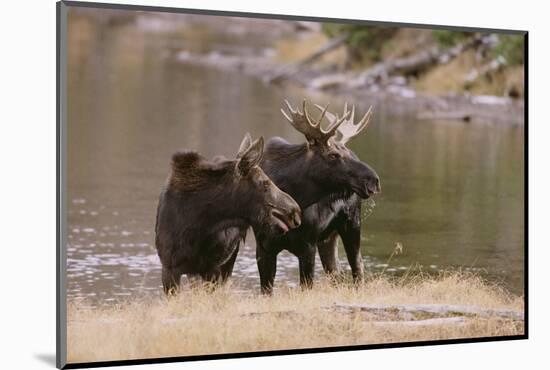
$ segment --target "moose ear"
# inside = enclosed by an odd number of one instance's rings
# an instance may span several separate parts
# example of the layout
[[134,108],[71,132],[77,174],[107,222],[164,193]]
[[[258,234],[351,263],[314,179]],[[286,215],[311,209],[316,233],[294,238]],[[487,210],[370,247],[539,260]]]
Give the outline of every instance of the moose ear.
[[[251,144],[248,147],[242,154],[243,155],[238,156],[237,167],[238,172],[242,175],[247,175],[250,170],[255,166],[259,164],[263,156],[264,141],[262,136],[255,141]],[[246,136],[244,141],[243,139],[243,144],[246,139]]]
[[241,158],[250,146],[252,142],[252,139],[249,133],[247,132],[244,137],[241,143],[236,157],[239,158]]

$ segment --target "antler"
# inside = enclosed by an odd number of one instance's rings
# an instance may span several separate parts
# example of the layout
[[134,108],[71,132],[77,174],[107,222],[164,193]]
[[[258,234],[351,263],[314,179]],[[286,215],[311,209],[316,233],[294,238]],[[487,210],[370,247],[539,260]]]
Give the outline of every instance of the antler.
[[[355,108],[354,104],[352,107],[350,119],[345,119],[349,115],[348,106],[346,101],[344,108],[344,120],[339,124],[338,131],[342,137],[339,140],[340,143],[345,144],[352,138],[356,136],[363,130],[366,128],[370,120],[372,113],[372,105],[368,110],[361,120],[356,124],[354,122]],[[331,123],[339,122],[338,114],[337,116],[329,112],[326,112],[327,118]],[[323,109],[321,106],[316,104],[316,107],[321,110]]]
[[290,117],[282,108],[281,111],[285,118],[291,123],[294,128],[305,135],[308,141],[314,140],[323,143],[327,143],[330,138],[335,135],[338,128],[344,121],[351,112],[346,112],[342,118],[332,121],[326,132],[321,127],[321,123],[327,111],[328,105],[323,108],[318,106],[321,111],[320,117],[315,123],[309,116],[306,105],[306,100],[303,101],[302,108],[303,112],[300,112],[298,108],[294,109],[286,99],[285,102],[290,113]]

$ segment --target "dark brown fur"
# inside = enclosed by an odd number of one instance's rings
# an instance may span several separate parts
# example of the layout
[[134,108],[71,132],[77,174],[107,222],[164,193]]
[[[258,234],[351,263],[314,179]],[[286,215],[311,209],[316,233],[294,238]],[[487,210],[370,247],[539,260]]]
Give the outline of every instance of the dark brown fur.
[[300,284],[305,287],[312,287],[316,249],[317,249],[326,272],[333,274],[338,272],[336,245],[337,235],[341,236],[355,282],[363,280],[363,263],[360,252],[360,217],[361,203],[360,198],[366,198],[380,190],[380,183],[377,173],[365,163],[360,161],[354,153],[343,145],[334,141],[326,142],[311,142],[300,144],[291,144],[280,138],[271,138],[266,146],[266,152],[261,164],[262,169],[272,178],[276,185],[292,196],[302,208],[303,222],[301,226],[284,235],[273,235],[260,230],[255,230],[257,245],[257,256],[262,292],[271,294],[275,278],[277,254],[285,248],[299,258]]
[[261,229],[275,234],[300,224],[299,208],[292,198],[278,189],[258,166],[263,154],[263,139],[259,139],[252,143],[248,134],[244,140],[236,160],[226,160],[221,158],[211,161],[205,159],[197,153],[188,151],[175,153],[172,158],[171,174],[160,196],[157,212],[155,243],[162,266],[162,284],[167,295],[178,291],[181,274],[198,275],[209,282],[224,282],[230,275],[238,252],[239,244],[245,237],[247,229],[251,226],[257,230]]
[[176,153],[172,156],[171,167],[171,174],[169,178],[169,185],[174,191],[181,192],[190,192],[202,189],[219,181],[222,177],[227,175],[228,170],[233,170],[236,161],[230,161],[224,158],[217,158],[217,161],[209,161],[197,153],[192,151],[181,151]]

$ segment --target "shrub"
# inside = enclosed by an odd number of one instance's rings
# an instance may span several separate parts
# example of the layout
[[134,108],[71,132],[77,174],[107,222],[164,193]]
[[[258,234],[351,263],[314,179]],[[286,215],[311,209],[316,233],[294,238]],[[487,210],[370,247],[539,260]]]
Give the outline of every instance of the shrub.
[[452,47],[456,45],[462,41],[472,36],[472,32],[465,32],[442,30],[432,30],[432,34],[436,42],[440,47],[444,48],[448,48]]
[[498,42],[493,51],[494,58],[500,56],[504,58],[508,65],[520,65],[524,63],[524,39],[522,35],[507,35],[500,34],[498,37]]
[[379,62],[381,58],[381,52],[384,46],[393,36],[398,28],[349,24],[324,23],[322,28],[324,33],[330,37],[336,37],[343,34],[348,34],[346,45],[348,52],[348,64],[361,64],[367,61]]

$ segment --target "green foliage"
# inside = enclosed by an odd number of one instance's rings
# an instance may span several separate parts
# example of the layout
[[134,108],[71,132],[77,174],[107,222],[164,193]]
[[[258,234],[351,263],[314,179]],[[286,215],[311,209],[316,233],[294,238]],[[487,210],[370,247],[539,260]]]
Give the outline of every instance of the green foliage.
[[348,50],[348,62],[353,63],[361,63],[366,60],[370,60],[376,62],[380,60],[381,56],[381,52],[385,44],[390,40],[397,30],[396,28],[392,28],[376,26],[370,26],[350,24],[324,23],[322,27],[324,33],[330,37],[335,37],[344,34],[348,35],[346,43]]
[[448,48],[452,47],[456,45],[467,38],[472,36],[472,32],[463,32],[443,30],[432,30],[432,34],[436,42],[440,47],[444,48]]
[[524,39],[522,35],[504,35],[500,34],[502,35],[498,35],[498,43],[493,50],[493,54],[495,57],[499,56],[503,57],[506,61],[508,65],[520,65],[524,63]]
[[[498,42],[492,51],[493,57],[501,56],[506,59],[507,63],[510,65],[518,65],[524,63],[524,51],[523,36],[519,35],[502,35],[498,35]],[[439,46],[445,48],[449,48],[454,46],[472,36],[472,32],[462,32],[442,30],[433,30],[432,33],[434,39]]]

